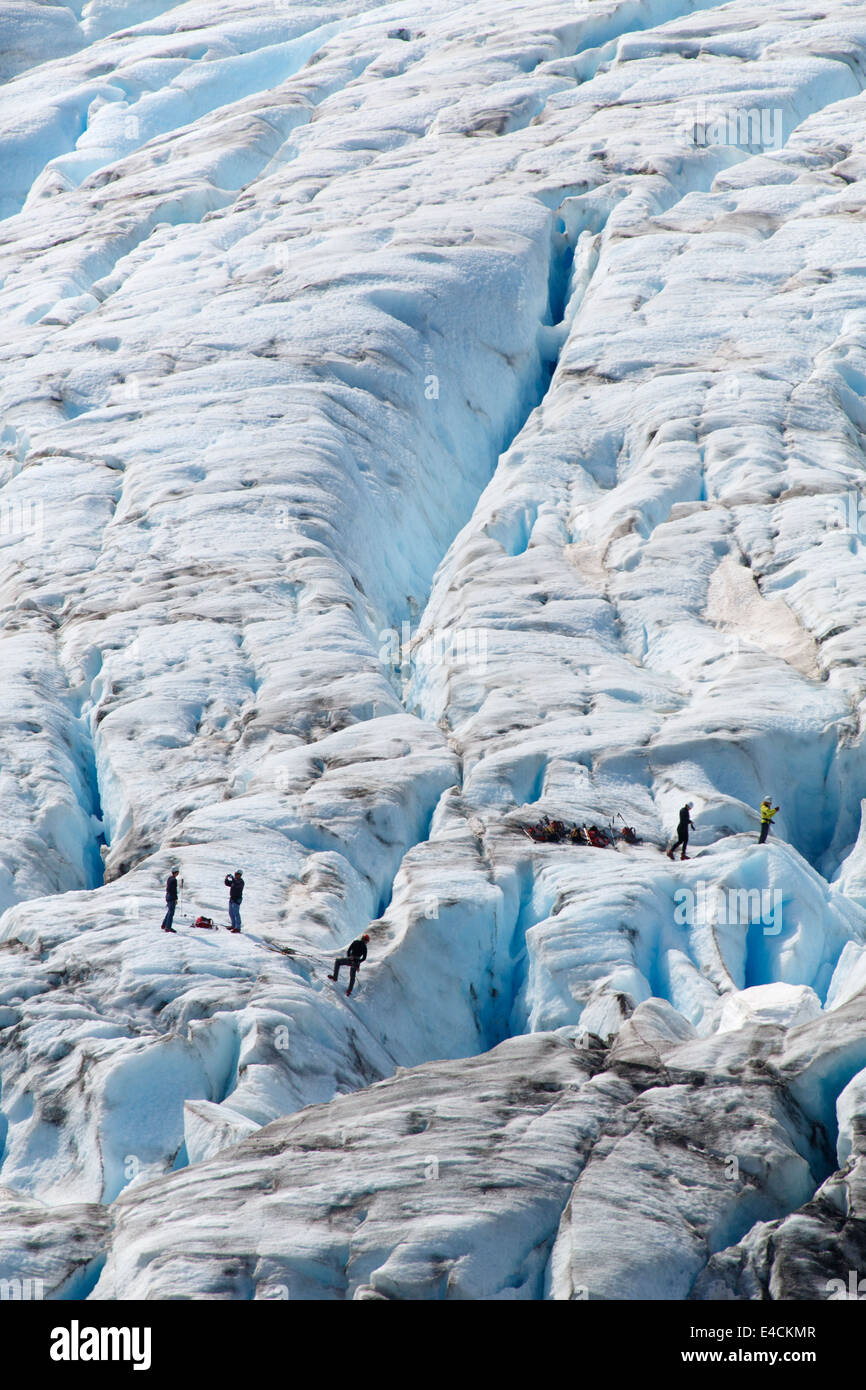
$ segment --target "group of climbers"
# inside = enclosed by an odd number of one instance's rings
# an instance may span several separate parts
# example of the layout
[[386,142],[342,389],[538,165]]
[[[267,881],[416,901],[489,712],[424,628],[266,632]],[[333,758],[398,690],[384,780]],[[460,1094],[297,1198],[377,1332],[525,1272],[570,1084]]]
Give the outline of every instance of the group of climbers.
[[[544,817],[538,824],[525,828],[525,832],[535,843],[560,843],[567,842],[599,848],[615,847],[617,837],[629,844],[637,844],[641,842],[634,828],[624,824],[617,833],[612,821],[608,833],[593,825],[567,825],[561,821]],[[333,972],[327,977],[336,983],[343,965],[349,968],[349,983],[345,993],[351,996],[361,964],[366,960],[369,934],[365,933],[347,947],[345,954],[335,960]],[[245,885],[242,870],[225,875],[224,883],[229,889],[229,932],[238,933],[242,931],[240,909]],[[695,828],[691,815],[694,803],[688,800],[679,812],[676,841],[666,850],[668,858],[673,859],[676,849],[681,848],[680,860],[686,860],[690,830]],[[161,926],[162,931],[175,933],[173,922],[178,903],[180,880],[178,867],[172,867],[165,885],[166,910]],[[765,844],[773,819],[781,807],[772,805],[771,797],[766,796],[761,803],[759,844]],[[210,918],[198,917],[193,926],[213,928],[214,924]]]
[[[524,833],[535,843],[570,843],[599,848],[615,847],[619,839],[629,845],[641,844],[641,840],[634,828],[624,824],[618,831],[612,821],[608,830],[603,830],[595,825],[568,825],[562,821],[545,816],[537,823],[523,827]],[[689,801],[680,809],[675,842],[666,850],[668,858],[673,859],[677,849],[681,849],[680,860],[688,860],[689,831],[695,828],[691,815],[694,803]],[[778,805],[773,806],[771,798],[767,795],[760,805],[760,826],[759,843],[764,844],[774,817],[780,809]]]
[[[693,808],[693,802],[689,801],[680,809],[677,830],[677,838],[671,847],[666,851],[668,858],[673,859],[677,848],[682,847],[680,858],[684,860],[688,859],[687,851],[689,835],[689,830],[695,828],[690,813]],[[760,808],[760,825],[759,844],[765,844],[772,820],[781,807],[777,806],[773,807],[771,798],[768,794],[762,801]]]
[[[228,906],[230,923],[227,930],[233,933],[240,933],[242,929],[240,914],[240,905],[243,899],[244,883],[242,870],[236,870],[234,874],[227,874],[224,881],[229,890],[229,902]],[[161,926],[162,931],[174,933],[173,921],[178,902],[180,881],[178,867],[173,867],[170,872],[165,885],[166,910]],[[199,916],[193,926],[213,928],[212,919]]]
[[[351,995],[360,966],[367,957],[367,944],[371,937],[365,932],[360,938],[352,941],[344,955],[335,959],[334,972],[327,977],[336,982],[342,967],[348,966],[350,974],[346,996]],[[226,930],[239,934],[242,930],[240,910],[245,884],[242,870],[225,875],[224,883],[229,889],[229,900],[228,904],[230,923]],[[179,898],[179,889],[182,883],[179,867],[172,867],[165,884],[166,911],[161,926],[162,931],[176,934],[173,921]],[[194,927],[214,929],[215,925],[211,918],[200,916],[192,923]]]

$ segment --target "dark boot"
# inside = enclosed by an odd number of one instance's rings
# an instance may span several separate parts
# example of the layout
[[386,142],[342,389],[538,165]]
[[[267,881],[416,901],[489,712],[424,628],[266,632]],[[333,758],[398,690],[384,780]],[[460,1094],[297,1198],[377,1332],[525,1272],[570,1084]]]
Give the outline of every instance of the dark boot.
[[673,848],[669,848],[666,852],[668,858],[673,860],[674,856]]

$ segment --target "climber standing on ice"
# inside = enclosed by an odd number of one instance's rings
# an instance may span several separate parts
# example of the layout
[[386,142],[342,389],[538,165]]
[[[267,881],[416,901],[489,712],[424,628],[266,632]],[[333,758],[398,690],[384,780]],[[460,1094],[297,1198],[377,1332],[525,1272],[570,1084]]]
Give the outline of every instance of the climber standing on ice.
[[673,846],[667,850],[667,856],[672,859],[677,848],[682,845],[681,861],[688,858],[687,852],[689,829],[695,827],[690,817],[690,812],[694,804],[690,801],[680,809],[677,829],[678,837]]
[[166,911],[161,927],[163,931],[175,933],[172,923],[178,900],[178,882],[179,868],[173,868],[166,881],[165,890]]
[[766,796],[760,805],[761,825],[759,843],[763,845],[766,841],[773,818],[779,810],[779,806],[773,807],[769,796]]
[[229,931],[237,933],[242,931],[240,912],[240,906],[243,897],[244,885],[242,870],[236,870],[234,874],[228,874],[225,878],[224,883],[230,889],[228,906],[230,921]]
[[348,966],[350,970],[349,985],[345,992],[347,996],[351,994],[360,965],[367,958],[367,943],[370,939],[369,934],[364,933],[360,938],[353,941],[346,950],[345,956],[336,959],[333,973],[327,977],[336,982],[342,965]]

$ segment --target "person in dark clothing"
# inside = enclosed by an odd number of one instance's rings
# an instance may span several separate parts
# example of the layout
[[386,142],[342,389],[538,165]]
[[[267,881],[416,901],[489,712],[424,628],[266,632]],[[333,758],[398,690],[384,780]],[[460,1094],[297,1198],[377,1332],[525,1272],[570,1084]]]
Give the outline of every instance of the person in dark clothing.
[[166,912],[160,928],[167,932],[175,932],[172,923],[178,900],[178,882],[179,868],[173,868],[166,881],[165,890]]
[[689,802],[680,809],[677,829],[678,837],[673,846],[667,850],[668,857],[672,859],[677,848],[682,845],[681,861],[689,858],[687,852],[689,829],[695,827],[690,817],[690,812],[693,807],[693,803]]
[[243,897],[244,885],[242,870],[236,870],[234,874],[228,874],[223,882],[230,888],[229,899],[229,909],[230,925],[228,930],[237,933],[241,932],[242,928],[240,913],[240,906]]
[[347,949],[345,956],[336,959],[333,973],[327,977],[336,982],[338,978],[340,969],[344,965],[349,967],[350,971],[349,985],[345,992],[347,996],[351,994],[360,965],[367,957],[367,943],[370,938],[365,932],[360,938],[353,941]]

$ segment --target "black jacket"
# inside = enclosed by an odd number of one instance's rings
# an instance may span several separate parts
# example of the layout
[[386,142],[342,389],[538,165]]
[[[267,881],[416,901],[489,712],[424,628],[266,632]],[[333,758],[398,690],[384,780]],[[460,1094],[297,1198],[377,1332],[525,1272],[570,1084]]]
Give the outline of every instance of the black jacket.
[[694,828],[693,823],[691,820],[688,806],[682,807],[679,813],[678,830],[682,833],[690,827]]
[[229,874],[225,879],[225,883],[230,889],[229,900],[232,902],[240,903],[243,897],[244,883],[243,877]]
[[360,963],[366,959],[367,955],[367,944],[363,941],[359,939],[353,941],[347,949],[346,953],[348,957],[355,959]]
[[178,880],[174,875],[170,875],[166,881],[165,896],[167,903],[176,902],[178,898]]

